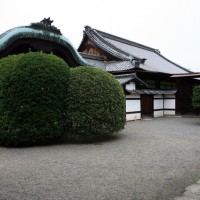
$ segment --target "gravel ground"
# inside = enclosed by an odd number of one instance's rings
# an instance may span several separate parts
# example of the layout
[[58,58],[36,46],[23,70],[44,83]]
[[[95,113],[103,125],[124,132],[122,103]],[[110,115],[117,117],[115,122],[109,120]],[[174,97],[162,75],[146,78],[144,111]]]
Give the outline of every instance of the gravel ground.
[[200,179],[200,118],[177,118],[158,118],[146,121],[142,120],[127,123],[126,127],[118,137],[113,137],[106,141],[87,144],[70,144],[64,142],[54,145],[20,148],[10,148],[0,147],[0,199],[3,200],[169,200],[182,195],[186,187]]

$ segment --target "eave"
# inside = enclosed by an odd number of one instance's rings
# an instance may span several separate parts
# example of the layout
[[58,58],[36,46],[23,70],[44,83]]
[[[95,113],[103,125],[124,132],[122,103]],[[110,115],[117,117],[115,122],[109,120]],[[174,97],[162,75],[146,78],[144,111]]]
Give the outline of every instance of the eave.
[[176,74],[171,76],[171,78],[196,78],[200,77],[200,73],[187,73],[185,74]]

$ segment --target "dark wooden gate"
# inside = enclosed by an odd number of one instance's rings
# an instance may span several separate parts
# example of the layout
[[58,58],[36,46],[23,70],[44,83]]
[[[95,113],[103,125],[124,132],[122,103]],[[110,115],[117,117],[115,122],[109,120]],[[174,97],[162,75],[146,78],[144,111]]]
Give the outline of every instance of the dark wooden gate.
[[141,116],[144,117],[153,117],[153,95],[141,95]]

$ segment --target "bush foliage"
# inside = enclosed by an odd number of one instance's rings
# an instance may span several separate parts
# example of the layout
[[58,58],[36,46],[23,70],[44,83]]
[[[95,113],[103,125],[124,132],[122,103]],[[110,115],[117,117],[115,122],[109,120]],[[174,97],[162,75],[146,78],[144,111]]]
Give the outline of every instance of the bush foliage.
[[193,93],[192,104],[194,108],[199,109],[200,107],[200,86],[196,86],[195,88],[194,86]]
[[125,123],[125,96],[122,87],[114,77],[114,76],[102,70],[90,67],[77,67],[79,68],[70,69],[70,81],[68,93],[67,104],[67,129],[69,136],[74,139],[81,140],[85,140],[97,136],[109,135],[120,130],[124,127]]
[[45,54],[40,52],[30,53],[9,56],[0,60],[0,144],[12,146],[21,145],[26,145],[43,142],[51,141],[62,136],[65,130],[68,137],[78,140],[86,140],[98,136],[102,136],[109,135],[122,129],[125,124],[125,96],[122,87],[112,75],[104,71],[90,67],[81,67],[69,69],[67,65],[62,59],[50,54]]
[[28,143],[43,142],[63,136],[63,127],[65,118],[64,113],[66,102],[69,72],[69,68],[63,60],[53,55],[39,52],[34,53],[30,52],[31,53],[9,56],[0,60],[0,143],[4,145],[19,145]]

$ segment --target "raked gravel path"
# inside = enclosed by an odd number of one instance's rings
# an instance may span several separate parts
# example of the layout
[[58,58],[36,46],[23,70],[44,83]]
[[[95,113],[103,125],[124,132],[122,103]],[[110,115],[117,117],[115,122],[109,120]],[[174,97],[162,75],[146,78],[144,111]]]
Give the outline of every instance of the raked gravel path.
[[10,148],[0,147],[0,200],[169,200],[181,198],[187,187],[197,182],[200,178],[200,118],[188,118],[178,117],[168,118],[164,117],[150,120],[140,120],[127,123],[125,128],[118,137],[114,137],[109,140],[87,144],[76,144],[64,142],[53,145],[18,148]]

